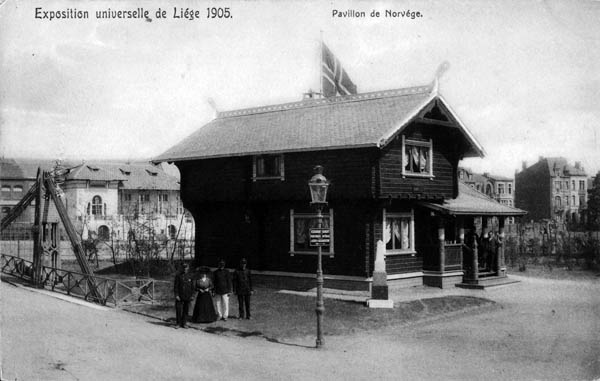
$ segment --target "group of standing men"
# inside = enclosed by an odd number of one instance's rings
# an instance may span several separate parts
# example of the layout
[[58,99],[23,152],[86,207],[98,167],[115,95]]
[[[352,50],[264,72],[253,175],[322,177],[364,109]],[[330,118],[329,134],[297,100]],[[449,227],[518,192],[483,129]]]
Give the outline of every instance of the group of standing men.
[[[212,273],[212,277],[210,291],[213,296],[214,303],[216,310],[215,320],[221,320],[226,321],[229,315],[229,297],[232,292],[237,295],[238,299],[239,313],[238,319],[251,319],[250,306],[250,297],[253,292],[251,276],[251,272],[247,267],[247,260],[242,258],[239,268],[234,271],[233,278],[230,271],[226,269],[224,260],[219,260],[217,269]],[[184,263],[180,271],[176,274],[174,282],[174,288],[177,326],[186,328],[190,304],[196,290],[199,290],[197,280],[189,271],[189,264]],[[196,303],[199,303],[199,297]]]

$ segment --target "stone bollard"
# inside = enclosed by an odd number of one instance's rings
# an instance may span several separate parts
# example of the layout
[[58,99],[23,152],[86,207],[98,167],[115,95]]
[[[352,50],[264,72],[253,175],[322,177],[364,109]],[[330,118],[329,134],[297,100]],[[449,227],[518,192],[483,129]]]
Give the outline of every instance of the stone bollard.
[[379,240],[377,243],[376,257],[375,262],[375,268],[373,274],[371,292],[371,298],[367,302],[367,306],[371,308],[393,308],[393,300],[388,299],[387,274],[385,268],[385,262],[384,258],[385,248],[383,241]]

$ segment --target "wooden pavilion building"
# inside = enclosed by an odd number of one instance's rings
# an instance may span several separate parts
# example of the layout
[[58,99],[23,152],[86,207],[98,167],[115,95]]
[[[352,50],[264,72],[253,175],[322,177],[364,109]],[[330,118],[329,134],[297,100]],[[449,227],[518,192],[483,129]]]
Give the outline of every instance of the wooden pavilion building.
[[[215,119],[156,158],[155,162],[174,162],[181,172],[181,195],[184,206],[193,214],[196,224],[196,259],[199,265],[215,265],[220,257],[233,267],[245,256],[255,272],[289,284],[306,282],[313,285],[317,249],[309,244],[309,230],[317,224],[316,215],[309,205],[310,197],[307,184],[315,165],[323,165],[325,176],[331,181],[324,223],[331,231],[330,245],[324,247],[325,286],[368,290],[371,286],[376,244],[381,240],[386,245],[385,264],[389,286],[430,285],[440,287],[457,284],[481,285],[484,277],[497,280],[506,276],[501,243],[503,222],[506,217],[523,215],[524,211],[503,205],[460,184],[457,177],[458,164],[464,157],[483,157],[484,150],[433,85],[318,99],[218,113]],[[499,220],[499,253],[480,270],[478,247],[468,240],[474,233],[473,226],[479,226],[478,236],[487,237],[491,217]]]

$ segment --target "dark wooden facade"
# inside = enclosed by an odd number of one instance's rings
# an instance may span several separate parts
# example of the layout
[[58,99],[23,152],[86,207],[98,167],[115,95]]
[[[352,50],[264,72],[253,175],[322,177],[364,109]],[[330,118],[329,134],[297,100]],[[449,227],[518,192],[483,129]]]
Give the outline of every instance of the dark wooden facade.
[[252,180],[252,156],[244,156],[175,162],[181,171],[181,195],[184,205],[194,216],[196,223],[196,254],[200,265],[215,265],[219,258],[225,258],[229,266],[235,266],[242,257],[248,258],[255,270],[312,273],[316,267],[316,255],[290,253],[290,209],[299,212],[310,212],[308,182],[315,165],[323,165],[325,175],[331,183],[328,194],[329,208],[334,211],[334,256],[323,255],[323,267],[325,274],[365,277],[371,276],[374,262],[376,242],[383,239],[383,211],[414,213],[415,237],[414,253],[389,255],[385,258],[388,274],[414,273],[423,270],[423,253],[438,254],[428,248],[438,244],[435,240],[436,231],[427,210],[419,208],[417,201],[439,202],[457,195],[457,168],[463,141],[456,129],[445,126],[414,123],[406,128],[404,136],[408,139],[430,139],[433,143],[433,177],[420,177],[402,176],[402,135],[397,137],[383,148],[363,148],[284,153],[285,179]]

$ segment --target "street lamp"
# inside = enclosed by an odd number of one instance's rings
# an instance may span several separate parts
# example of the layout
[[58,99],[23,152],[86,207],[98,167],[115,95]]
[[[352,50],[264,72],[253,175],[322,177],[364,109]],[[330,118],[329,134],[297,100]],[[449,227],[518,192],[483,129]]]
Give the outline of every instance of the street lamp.
[[[311,195],[311,204],[317,211],[318,229],[311,229],[310,235],[311,237],[311,245],[316,245],[318,253],[318,262],[316,275],[317,289],[316,316],[317,314],[317,332],[316,347],[320,348],[323,344],[322,324],[324,311],[323,290],[322,253],[322,245],[329,245],[329,234],[324,233],[322,225],[322,210],[327,204],[326,200],[329,183],[323,174],[323,167],[319,165],[314,168],[315,174],[308,182]],[[325,235],[328,239],[323,239]]]

